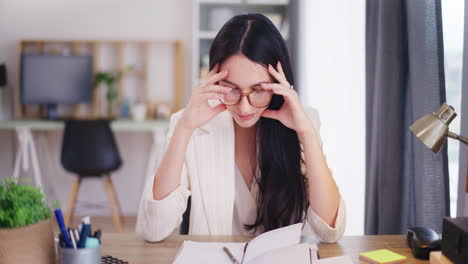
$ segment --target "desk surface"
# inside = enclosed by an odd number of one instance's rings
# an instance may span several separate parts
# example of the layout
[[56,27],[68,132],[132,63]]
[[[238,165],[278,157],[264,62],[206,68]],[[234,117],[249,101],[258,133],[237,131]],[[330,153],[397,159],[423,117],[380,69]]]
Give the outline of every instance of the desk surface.
[[[102,236],[103,244],[103,255],[111,255],[131,262],[135,264],[168,264],[172,262],[181,244],[185,240],[212,242],[245,242],[252,239],[248,237],[214,236],[195,236],[173,235],[161,242],[155,243],[146,242],[135,234],[125,234],[107,233]],[[323,258],[346,255],[351,256],[355,263],[369,263],[358,259],[359,253],[380,249],[388,249],[408,257],[407,263],[428,263],[430,262],[414,259],[409,248],[406,245],[405,235],[392,235],[390,236],[355,236],[343,237],[337,244],[319,244],[319,254]]]
[[[111,126],[113,130],[120,131],[152,131],[160,128],[165,129],[169,127],[169,120],[147,120],[140,122],[135,121],[128,119],[118,119],[111,122]],[[13,129],[21,127],[27,127],[34,131],[45,131],[62,130],[64,127],[64,121],[37,120],[8,120],[6,121],[0,121],[0,129]]]

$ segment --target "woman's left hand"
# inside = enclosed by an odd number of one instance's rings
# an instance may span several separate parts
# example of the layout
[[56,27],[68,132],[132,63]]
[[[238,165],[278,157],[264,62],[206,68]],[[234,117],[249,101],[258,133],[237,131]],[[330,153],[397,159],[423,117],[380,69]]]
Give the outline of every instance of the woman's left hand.
[[294,130],[299,134],[301,134],[313,131],[313,126],[311,121],[301,103],[297,93],[289,83],[287,80],[280,62],[278,61],[276,70],[272,65],[268,65],[268,72],[280,83],[262,83],[261,85],[264,90],[268,90],[276,94],[284,96],[284,103],[279,110],[274,110],[266,109],[262,115],[263,117],[275,119],[279,121],[287,127]]

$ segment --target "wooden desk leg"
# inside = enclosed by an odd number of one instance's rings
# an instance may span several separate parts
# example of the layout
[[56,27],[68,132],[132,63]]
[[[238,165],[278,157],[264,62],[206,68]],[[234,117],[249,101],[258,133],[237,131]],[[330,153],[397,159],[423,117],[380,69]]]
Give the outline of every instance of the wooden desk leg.
[[124,216],[123,215],[123,211],[120,204],[117,193],[115,189],[115,185],[114,185],[110,176],[109,174],[108,179],[110,183],[112,188],[110,189],[115,200],[116,205],[118,210],[118,214],[120,218],[121,223],[124,224],[125,222]]
[[121,216],[120,207],[115,190],[114,186],[111,180],[109,175],[105,175],[103,178],[108,198],[112,212],[113,221],[117,232],[122,232]]
[[32,135],[32,133],[30,133],[29,136],[29,147],[31,156],[32,166],[34,174],[36,185],[37,186],[42,187],[42,178],[40,170],[39,165],[37,154],[36,145]]
[[81,182],[81,177],[77,177],[73,183],[69,198],[67,209],[65,216],[65,223],[66,227],[71,225],[71,221],[73,221],[74,212],[76,204],[78,194]]
[[41,175],[38,161],[37,157],[37,153],[35,144],[31,129],[28,127],[16,127],[16,133],[18,141],[18,150],[15,162],[14,170],[13,175],[14,178],[19,178],[20,163],[23,165],[22,168],[25,171],[29,170],[29,156],[31,159],[34,179],[35,179],[36,186],[41,187],[42,185],[42,179]]
[[[13,174],[13,178],[19,178],[19,175],[20,165],[22,162],[22,158],[24,155],[23,153],[24,149],[21,144],[23,143],[19,141],[18,140],[18,145],[15,162]],[[18,138],[19,140],[19,137]],[[24,161],[23,162],[24,164]]]

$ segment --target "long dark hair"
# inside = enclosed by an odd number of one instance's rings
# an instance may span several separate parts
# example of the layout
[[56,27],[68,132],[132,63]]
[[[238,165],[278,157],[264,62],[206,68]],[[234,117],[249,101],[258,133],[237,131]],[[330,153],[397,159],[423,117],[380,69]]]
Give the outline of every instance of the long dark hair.
[[[297,133],[293,130],[286,127],[277,120],[261,117],[258,124],[257,136],[259,141],[259,149],[257,156],[260,172],[260,177],[255,177],[259,186],[259,196],[257,202],[257,216],[254,223],[245,225],[246,229],[255,232],[258,228],[264,232],[295,223],[302,222],[305,217],[304,213],[309,205],[307,194],[306,179],[301,170],[302,159],[301,154],[301,149]],[[288,52],[285,43],[280,33],[271,21],[262,14],[245,14],[233,17],[222,27],[213,41],[210,50],[210,71],[217,63],[221,63],[231,56],[237,54],[243,54],[252,61],[267,67],[269,63],[274,66],[280,61],[286,77],[290,84],[295,85]],[[284,102],[284,98],[279,95],[274,95],[268,109],[276,110],[280,109]]]

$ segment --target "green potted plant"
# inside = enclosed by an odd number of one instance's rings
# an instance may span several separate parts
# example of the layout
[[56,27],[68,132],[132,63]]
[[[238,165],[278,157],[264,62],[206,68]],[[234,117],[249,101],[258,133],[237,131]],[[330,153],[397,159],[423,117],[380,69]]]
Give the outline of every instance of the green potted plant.
[[0,182],[0,263],[5,264],[27,263],[44,264],[55,263],[55,254],[54,247],[52,211],[45,201],[45,196],[40,188],[29,185],[27,180],[24,180],[22,184],[18,183],[18,179],[14,178],[7,178]]
[[96,73],[95,76],[94,86],[97,87],[102,83],[104,83],[107,87],[106,97],[107,105],[107,114],[109,118],[113,116],[113,111],[115,102],[118,97],[116,86],[117,81],[119,80],[121,76],[121,72],[120,71],[114,72],[113,71],[107,72],[102,71]]

